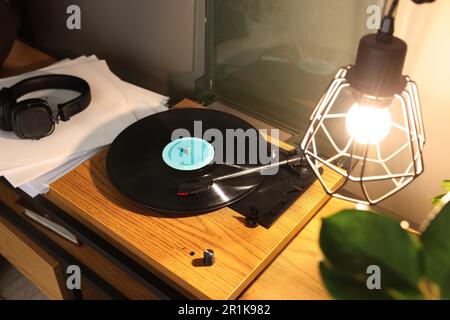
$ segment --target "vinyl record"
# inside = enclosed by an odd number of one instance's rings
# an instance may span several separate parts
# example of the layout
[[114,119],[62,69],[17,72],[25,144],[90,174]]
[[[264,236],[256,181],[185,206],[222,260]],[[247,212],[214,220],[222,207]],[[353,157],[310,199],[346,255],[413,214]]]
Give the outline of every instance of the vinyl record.
[[[222,149],[221,159],[235,159],[231,163],[227,161],[217,161],[218,152],[217,148],[211,149],[211,145],[217,143],[215,136],[208,138],[202,134],[212,128],[224,136],[231,130],[243,130],[254,129],[257,135],[260,135],[250,124],[229,114],[218,111],[203,109],[176,109],[152,115],[137,122],[126,129],[115,139],[108,152],[106,163],[108,174],[113,184],[126,196],[145,207],[177,217],[203,213],[215,210],[228,205],[240,199],[253,190],[261,183],[263,178],[257,173],[242,177],[221,181],[213,184],[207,190],[188,196],[180,196],[178,192],[180,185],[208,177],[218,177],[252,167],[260,163],[259,158],[256,162],[250,155],[250,141],[246,141],[245,148],[238,149],[237,145],[233,150],[233,157],[226,156],[229,148]],[[172,135],[176,129],[181,129],[190,135],[193,139],[174,139]],[[190,146],[201,151],[194,154],[190,151]],[[186,158],[195,160],[186,164]],[[245,152],[243,163],[242,152]],[[213,152],[215,157],[210,157]]]

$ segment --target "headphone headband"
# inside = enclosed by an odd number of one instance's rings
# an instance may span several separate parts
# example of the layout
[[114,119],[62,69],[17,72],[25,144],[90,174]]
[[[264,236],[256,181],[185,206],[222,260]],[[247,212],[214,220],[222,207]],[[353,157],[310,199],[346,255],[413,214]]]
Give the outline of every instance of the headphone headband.
[[81,95],[67,102],[58,105],[58,118],[63,121],[68,121],[73,116],[87,108],[91,101],[90,85],[84,80],[75,76],[65,75],[43,75],[26,79],[19,82],[7,90],[11,93],[15,101],[26,94],[36,91],[48,89],[61,89],[72,90],[80,93]]

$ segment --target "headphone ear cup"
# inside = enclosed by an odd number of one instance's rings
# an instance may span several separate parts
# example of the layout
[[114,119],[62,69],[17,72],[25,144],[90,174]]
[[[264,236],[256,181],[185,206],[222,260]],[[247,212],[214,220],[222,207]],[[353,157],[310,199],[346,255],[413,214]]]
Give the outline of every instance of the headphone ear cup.
[[42,138],[52,133],[55,125],[53,119],[51,109],[47,103],[47,102],[41,99],[29,99],[20,102],[13,108],[11,116],[11,124],[15,133],[19,138],[26,139],[32,139],[34,140]]

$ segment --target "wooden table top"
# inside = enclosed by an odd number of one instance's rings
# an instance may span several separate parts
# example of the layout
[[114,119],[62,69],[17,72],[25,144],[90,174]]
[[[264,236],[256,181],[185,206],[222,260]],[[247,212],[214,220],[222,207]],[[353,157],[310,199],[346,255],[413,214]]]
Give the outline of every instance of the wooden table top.
[[[250,229],[245,227],[239,214],[228,207],[206,215],[180,219],[170,219],[137,207],[117,192],[110,183],[104,168],[104,152],[51,185],[48,198],[79,220],[91,227],[153,271],[193,298],[230,299],[240,297],[244,299],[271,299],[328,298],[327,294],[323,288],[318,271],[318,263],[321,255],[318,247],[319,217],[351,205],[342,201],[332,200],[320,214],[295,239],[283,252],[285,247],[327,201],[328,197],[317,182],[268,230],[261,227]],[[17,42],[10,57],[0,71],[0,76],[23,72],[52,63],[53,59]],[[208,248],[215,249],[218,262],[212,267],[207,268],[195,266],[195,259],[200,258],[203,250]],[[338,183],[339,177],[325,171],[325,177],[333,183]]]
[[[225,208],[203,215],[184,218],[172,218],[144,209],[128,200],[113,187],[106,172],[105,163],[106,151],[98,155],[52,184],[46,197],[54,203],[126,252],[156,274],[169,282],[190,297],[205,299],[233,299],[238,297],[243,291],[305,225],[326,202],[328,198],[317,180],[279,219],[269,230],[260,226],[253,229],[246,227],[240,214],[229,208]],[[202,267],[200,262],[204,249],[213,249],[216,257],[216,263],[210,267]],[[338,183],[341,176],[325,171],[324,178],[332,185]]]
[[331,299],[322,281],[319,269],[319,263],[324,258],[319,246],[319,238],[322,219],[344,209],[354,208],[355,204],[341,200],[332,198],[328,202],[280,254],[255,280],[244,292],[239,299],[246,300],[314,300]]
[[55,59],[25,44],[19,41],[16,41],[8,57],[0,68],[0,78],[11,76],[27,72],[47,66],[55,62]]

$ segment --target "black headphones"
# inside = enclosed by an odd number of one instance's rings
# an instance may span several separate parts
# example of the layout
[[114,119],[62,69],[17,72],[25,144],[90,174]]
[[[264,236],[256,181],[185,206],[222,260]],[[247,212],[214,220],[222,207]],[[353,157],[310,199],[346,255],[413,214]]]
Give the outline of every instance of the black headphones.
[[[40,139],[49,135],[54,131],[55,125],[59,120],[63,121],[67,121],[73,116],[87,108],[91,101],[91,93],[89,84],[84,80],[75,76],[63,75],[44,75],[23,80],[9,88],[2,88],[0,91],[0,129],[7,131],[14,131],[17,136],[22,139]],[[42,99],[29,99],[19,102],[16,101],[25,94],[46,89],[64,89],[79,92],[79,96],[67,102],[58,105],[56,113],[52,111],[48,103]]]

